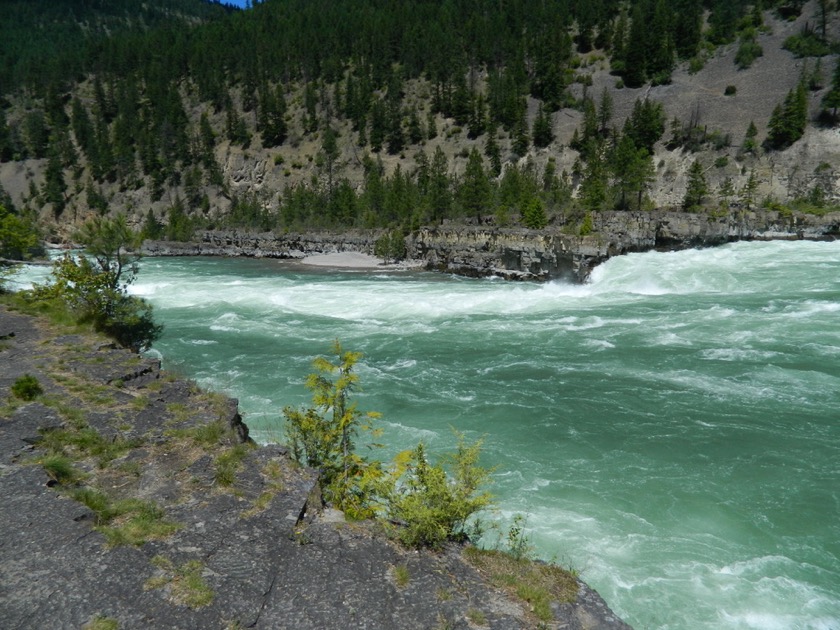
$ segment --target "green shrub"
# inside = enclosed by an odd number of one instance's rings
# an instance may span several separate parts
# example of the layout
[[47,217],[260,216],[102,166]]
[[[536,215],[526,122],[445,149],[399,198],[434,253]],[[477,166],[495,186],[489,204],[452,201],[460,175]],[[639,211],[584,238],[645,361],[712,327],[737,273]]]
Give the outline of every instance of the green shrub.
[[821,57],[829,54],[831,51],[828,45],[819,38],[816,33],[807,28],[799,34],[788,37],[783,43],[783,47],[794,54],[797,58],[806,57]]
[[295,459],[320,471],[319,480],[324,498],[327,502],[344,511],[352,518],[367,518],[375,515],[375,506],[384,490],[381,484],[387,480],[380,461],[370,461],[356,452],[355,439],[360,431],[372,432],[371,421],[380,415],[374,412],[360,413],[350,399],[350,395],[357,385],[359,377],[352,371],[362,354],[343,350],[337,339],[332,347],[337,360],[334,364],[321,356],[314,361],[316,371],[307,377],[306,385],[312,392],[313,407],[302,409],[287,407],[282,411],[286,422],[286,434]]
[[735,62],[739,69],[748,69],[757,58],[763,56],[763,48],[753,38],[742,39],[735,57]]
[[737,87],[734,85],[730,84],[728,85],[727,85],[724,91],[724,95],[728,96],[735,95],[737,92]]
[[492,497],[481,489],[489,477],[490,471],[478,465],[481,441],[469,445],[465,443],[463,436],[459,435],[456,453],[448,459],[453,472],[450,479],[441,464],[429,464],[423,443],[399,457],[396,473],[397,481],[388,502],[388,510],[391,520],[401,524],[395,531],[396,536],[405,546],[439,548],[447,541],[467,539],[466,525],[470,517],[489,505]]
[[25,401],[32,401],[39,395],[43,394],[43,390],[37,378],[27,373],[17,379],[11,387],[11,392],[15,397]]

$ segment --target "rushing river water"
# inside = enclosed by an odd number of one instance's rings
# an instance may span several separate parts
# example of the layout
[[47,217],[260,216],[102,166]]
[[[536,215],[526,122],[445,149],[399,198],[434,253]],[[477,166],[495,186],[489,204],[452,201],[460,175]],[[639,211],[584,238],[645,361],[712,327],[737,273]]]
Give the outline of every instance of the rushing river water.
[[483,463],[496,467],[494,488],[503,521],[520,512],[539,555],[577,569],[621,617],[639,629],[840,629],[840,243],[775,242],[731,245],[715,249],[622,256],[596,269],[589,285],[507,283],[414,272],[397,273],[324,271],[273,261],[234,259],[146,259],[134,291],[150,299],[167,332],[156,348],[168,366],[239,398],[244,415],[259,440],[279,434],[280,408],[309,401],[302,383],[315,355],[328,353],[333,338],[365,355],[358,371],[364,391],[357,396],[360,409],[381,411],[388,456],[423,440],[434,454],[452,446],[451,426],[473,437],[486,436]]

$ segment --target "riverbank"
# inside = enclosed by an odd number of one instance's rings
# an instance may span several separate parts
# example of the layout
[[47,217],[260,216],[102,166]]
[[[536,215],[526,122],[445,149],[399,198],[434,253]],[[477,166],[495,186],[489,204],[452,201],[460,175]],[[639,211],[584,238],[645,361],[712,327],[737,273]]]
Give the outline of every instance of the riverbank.
[[[283,447],[253,445],[234,400],[200,390],[194,384],[161,370],[158,361],[141,358],[86,332],[63,330],[0,305],[0,464],[2,468],[0,530],[4,543],[0,547],[0,619],[15,628],[82,627],[97,621],[121,628],[385,628],[484,627],[517,629],[541,625],[532,605],[498,589],[493,579],[465,560],[462,547],[454,546],[439,554],[403,550],[387,540],[373,523],[347,523],[334,511],[321,511],[315,473],[294,464]],[[595,592],[578,580],[572,601],[551,601],[549,627],[626,629]],[[29,402],[12,394],[12,386],[28,373],[44,391]]]
[[[679,212],[653,211],[649,212],[604,212],[594,214],[592,232],[586,235],[572,234],[560,228],[533,230],[447,223],[437,227],[425,227],[405,237],[407,257],[423,268],[476,277],[496,276],[513,280],[541,280],[562,279],[585,283],[596,266],[617,255],[654,250],[676,250],[713,246],[744,240],[832,240],[840,237],[840,212],[822,215],[787,213],[772,211],[736,211],[720,216]],[[147,241],[141,250],[147,256],[240,256],[319,261],[318,256],[341,254],[362,254],[372,256],[381,231],[362,231],[306,233],[257,233],[240,230],[200,232],[190,243]],[[366,257],[363,268],[379,267]]]

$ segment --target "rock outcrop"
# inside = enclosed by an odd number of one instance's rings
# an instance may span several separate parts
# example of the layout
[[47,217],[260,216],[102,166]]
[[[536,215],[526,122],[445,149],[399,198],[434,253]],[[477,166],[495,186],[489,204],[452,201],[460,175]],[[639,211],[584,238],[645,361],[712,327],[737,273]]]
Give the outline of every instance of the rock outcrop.
[[[408,257],[424,262],[427,268],[471,276],[499,276],[509,279],[542,280],[562,278],[584,283],[594,267],[612,256],[633,252],[713,246],[740,240],[799,239],[820,240],[840,238],[840,213],[822,215],[790,214],[773,211],[739,211],[720,216],[664,211],[648,212],[602,212],[593,216],[593,232],[584,236],[573,235],[557,228],[534,230],[448,223],[440,226],[423,228],[405,237]],[[207,231],[189,243],[145,242],[144,254],[162,256],[201,255],[242,256],[300,259],[309,254],[354,251],[371,254],[381,231],[330,232],[299,234],[254,233],[245,231]]]
[[[0,304],[0,577],[0,626],[15,629],[45,628],[196,629],[251,628],[313,630],[377,628],[473,628],[478,619],[483,627],[513,630],[534,627],[628,630],[595,592],[577,580],[571,601],[553,601],[548,622],[543,624],[524,602],[491,584],[490,579],[466,560],[462,546],[452,546],[442,553],[408,551],[390,542],[373,523],[345,523],[338,512],[322,511],[316,473],[291,461],[284,447],[252,445],[234,400],[199,390],[195,385],[161,372],[159,362],[142,358],[86,334],[57,332],[40,320],[10,312]],[[13,384],[26,373],[37,379],[44,394],[27,403],[11,394]]]

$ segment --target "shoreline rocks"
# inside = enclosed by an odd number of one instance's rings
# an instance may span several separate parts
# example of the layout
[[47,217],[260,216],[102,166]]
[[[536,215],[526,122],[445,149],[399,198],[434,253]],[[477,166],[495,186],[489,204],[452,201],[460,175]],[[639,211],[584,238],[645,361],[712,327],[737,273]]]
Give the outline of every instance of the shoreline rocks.
[[[586,281],[595,266],[616,255],[654,250],[674,250],[712,246],[743,240],[833,240],[840,237],[840,212],[822,216],[763,211],[735,211],[719,216],[668,211],[634,212],[604,212],[593,215],[593,233],[586,235],[575,235],[554,227],[541,230],[453,224],[421,228],[405,238],[407,256],[429,269],[475,277],[499,276],[511,280],[542,280],[562,279],[581,283]],[[378,238],[385,233],[381,230],[337,232],[293,233],[251,232],[246,230],[205,231],[189,242],[145,241],[141,252],[148,256],[239,256],[300,260],[309,255],[354,252],[372,255]]]

